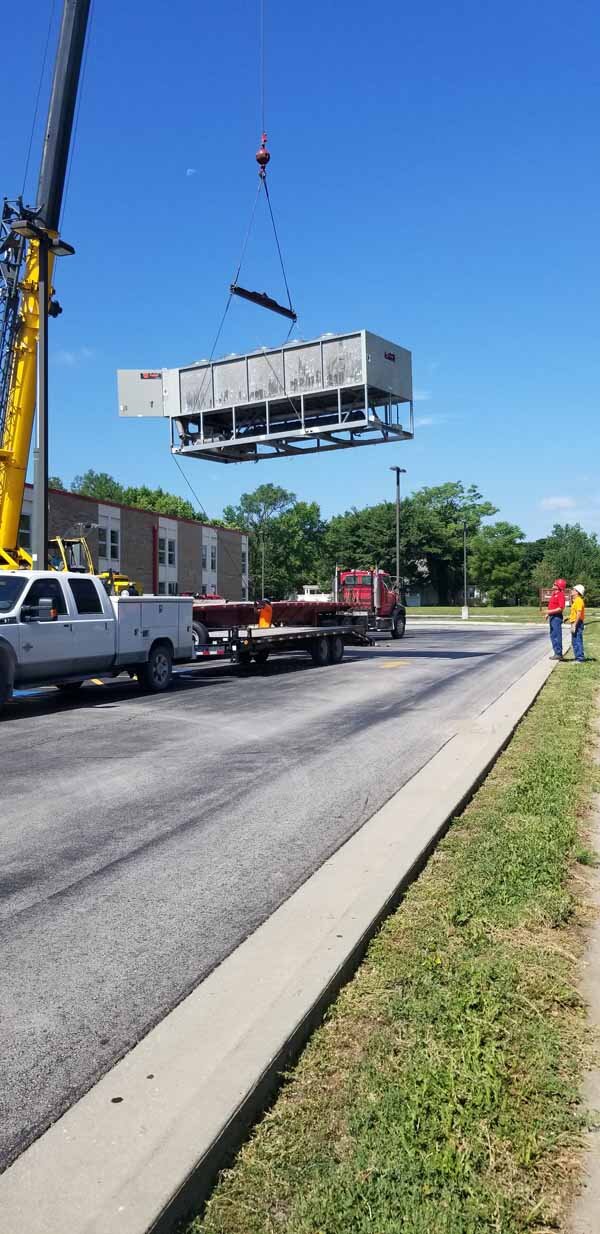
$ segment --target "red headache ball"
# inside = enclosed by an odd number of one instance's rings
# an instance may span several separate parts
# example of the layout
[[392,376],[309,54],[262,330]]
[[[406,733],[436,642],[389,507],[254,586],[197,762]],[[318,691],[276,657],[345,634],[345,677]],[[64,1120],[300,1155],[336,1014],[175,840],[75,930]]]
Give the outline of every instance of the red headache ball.
[[263,132],[260,147],[256,154],[256,161],[263,172],[270,160],[270,154],[266,148],[267,135]]

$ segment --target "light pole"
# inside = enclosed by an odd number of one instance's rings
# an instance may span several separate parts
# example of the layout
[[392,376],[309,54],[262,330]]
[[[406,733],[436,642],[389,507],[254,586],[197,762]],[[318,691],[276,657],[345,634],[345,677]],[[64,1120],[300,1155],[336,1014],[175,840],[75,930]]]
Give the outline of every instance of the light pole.
[[400,474],[406,474],[406,470],[398,466],[393,466],[389,469],[396,473],[396,588],[399,593],[400,587]]
[[462,619],[469,619],[468,596],[467,563],[467,525],[466,520],[463,520],[463,596]]

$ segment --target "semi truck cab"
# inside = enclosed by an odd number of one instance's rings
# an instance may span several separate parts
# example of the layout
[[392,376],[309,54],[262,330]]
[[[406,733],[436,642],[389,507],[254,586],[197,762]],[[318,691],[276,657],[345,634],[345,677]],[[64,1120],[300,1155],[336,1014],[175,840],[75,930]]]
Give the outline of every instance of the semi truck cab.
[[338,602],[349,607],[354,613],[367,615],[368,630],[388,632],[396,639],[404,636],[406,621],[406,610],[388,572],[379,569],[371,570],[339,570],[337,581],[337,598]]

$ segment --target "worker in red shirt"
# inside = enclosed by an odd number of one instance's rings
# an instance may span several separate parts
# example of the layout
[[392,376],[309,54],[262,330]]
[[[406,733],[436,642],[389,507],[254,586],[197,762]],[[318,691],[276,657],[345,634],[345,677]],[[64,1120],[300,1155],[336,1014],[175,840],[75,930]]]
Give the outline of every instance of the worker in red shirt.
[[553,653],[551,658],[561,660],[563,656],[562,645],[562,628],[563,616],[566,600],[566,581],[562,578],[555,580],[548,604],[546,618],[549,622],[549,630]]

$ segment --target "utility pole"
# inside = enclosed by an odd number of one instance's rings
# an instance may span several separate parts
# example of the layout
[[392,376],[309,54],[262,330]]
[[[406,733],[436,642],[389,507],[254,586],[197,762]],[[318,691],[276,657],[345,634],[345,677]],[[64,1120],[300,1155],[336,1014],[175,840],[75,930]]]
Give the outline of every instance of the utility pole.
[[462,619],[469,619],[468,596],[467,563],[467,525],[466,520],[463,520],[463,596]]
[[396,475],[396,581],[396,588],[399,594],[400,588],[400,474],[406,474],[406,469],[396,466],[389,467]]
[[264,600],[265,596],[265,543],[264,528],[261,531],[261,600]]

